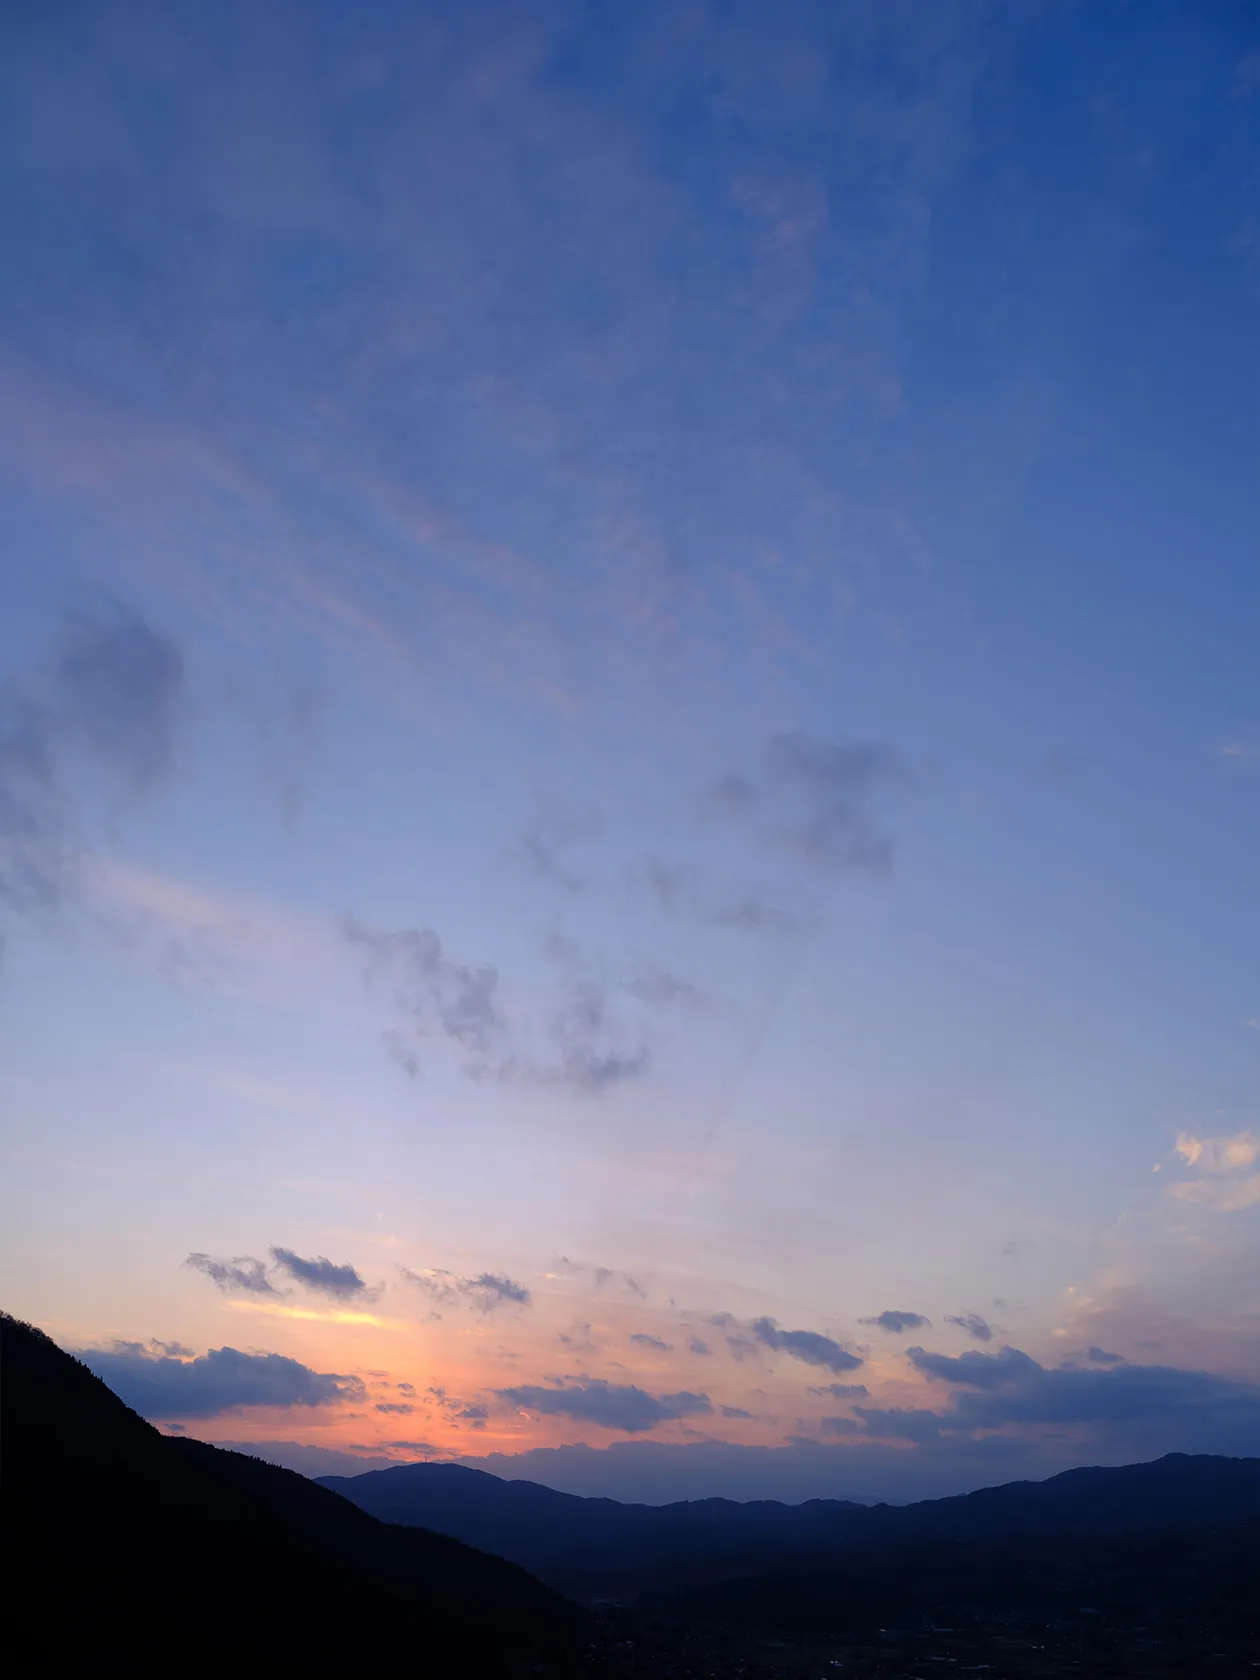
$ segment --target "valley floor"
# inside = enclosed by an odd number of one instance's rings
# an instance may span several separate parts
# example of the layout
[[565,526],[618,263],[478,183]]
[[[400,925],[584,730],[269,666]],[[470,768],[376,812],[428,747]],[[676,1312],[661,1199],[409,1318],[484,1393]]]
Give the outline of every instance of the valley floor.
[[616,1609],[601,1614],[598,1637],[581,1672],[585,1680],[617,1680],[651,1676],[666,1680],[877,1680],[929,1680],[949,1674],[978,1680],[1056,1680],[1068,1676],[1091,1680],[1254,1680],[1260,1673],[1260,1645],[1214,1634],[1210,1628],[1110,1628],[1088,1612],[1070,1620],[1039,1622],[1003,1617],[976,1618],[968,1628],[887,1629],[852,1642],[803,1637],[795,1640],[692,1627]]

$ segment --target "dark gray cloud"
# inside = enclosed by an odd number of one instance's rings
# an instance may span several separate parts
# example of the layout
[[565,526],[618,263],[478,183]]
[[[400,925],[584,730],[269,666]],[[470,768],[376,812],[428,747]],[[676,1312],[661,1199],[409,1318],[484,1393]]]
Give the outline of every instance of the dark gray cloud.
[[374,1298],[380,1291],[371,1289],[351,1264],[335,1264],[323,1256],[307,1259],[284,1247],[272,1247],[270,1251],[277,1267],[305,1288],[337,1299]]
[[1208,1372],[1121,1363],[1103,1369],[1066,1365],[1048,1369],[1018,1349],[1005,1347],[993,1355],[972,1351],[955,1359],[914,1347],[907,1356],[918,1371],[955,1389],[950,1411],[934,1413],[940,1428],[956,1433],[1026,1424],[1086,1424],[1127,1427],[1131,1430],[1176,1429],[1184,1440],[1210,1440],[1215,1429],[1222,1452],[1226,1442],[1260,1437],[1260,1385],[1224,1378]]
[[736,1406],[724,1405],[720,1407],[721,1416],[726,1419],[751,1419],[754,1414],[747,1410]]
[[628,1433],[639,1433],[652,1430],[665,1422],[695,1415],[712,1414],[713,1407],[707,1396],[686,1391],[656,1396],[634,1385],[615,1385],[602,1380],[591,1379],[566,1383],[558,1387],[527,1386],[498,1390],[499,1398],[516,1407],[546,1415],[561,1415]]
[[247,1407],[314,1407],[363,1402],[366,1397],[366,1388],[359,1377],[317,1372],[294,1359],[273,1353],[244,1353],[226,1346],[187,1361],[156,1352],[142,1344],[119,1342],[106,1351],[88,1350],[78,1357],[128,1405],[148,1419],[206,1419]]
[[379,1413],[386,1414],[410,1415],[416,1410],[415,1406],[408,1402],[377,1402],[374,1409]]
[[117,608],[104,616],[70,618],[57,665],[57,683],[62,719],[67,729],[136,789],[141,791],[167,776],[173,765],[176,712],[184,682],[184,660],[174,642],[134,614]]
[[989,1324],[979,1315],[973,1312],[945,1316],[945,1322],[962,1329],[974,1340],[986,1343],[992,1339],[993,1331]]
[[[854,1410],[862,1428],[868,1435],[884,1439],[924,1442],[939,1439],[942,1433],[941,1415],[929,1409],[917,1408],[899,1408],[887,1409],[856,1406]],[[832,1424],[841,1421],[833,1419]]]
[[689,1339],[688,1346],[689,1350],[693,1355],[702,1356],[711,1356],[711,1348],[698,1336],[694,1335]]
[[901,1310],[886,1310],[875,1316],[859,1320],[864,1325],[876,1327],[894,1334],[902,1334],[908,1331],[921,1329],[930,1325],[930,1319],[916,1312]]
[[858,871],[883,874],[892,866],[893,842],[876,822],[871,806],[883,790],[906,780],[905,767],[896,751],[882,743],[817,740],[797,731],[773,736],[764,748],[759,772],[754,776],[729,772],[708,792],[709,809],[732,820],[757,822],[760,836],[765,842],[790,850],[812,866],[828,873]]
[[808,1392],[812,1394],[843,1400],[854,1400],[868,1398],[868,1388],[861,1384],[851,1384],[833,1383],[817,1387],[811,1387]]
[[422,1291],[440,1305],[451,1306],[465,1304],[482,1313],[489,1314],[506,1305],[529,1306],[532,1300],[531,1292],[526,1286],[503,1274],[484,1272],[474,1277],[459,1276],[443,1269],[417,1271],[403,1267],[400,1271],[404,1279]]
[[633,1333],[627,1339],[632,1343],[656,1351],[668,1353],[673,1351],[673,1345],[666,1342],[660,1338],[646,1333]]
[[192,1253],[183,1264],[206,1275],[225,1293],[241,1293],[268,1296],[279,1296],[281,1292],[271,1283],[265,1261],[249,1256],[240,1256],[229,1258],[215,1257],[205,1253]]
[[992,1355],[971,1351],[955,1357],[926,1351],[918,1346],[907,1350],[908,1361],[921,1373],[938,1380],[980,1388],[994,1388],[1004,1386],[1017,1376],[1041,1369],[1031,1357],[1008,1345]]
[[1108,1365],[1124,1363],[1124,1356],[1103,1349],[1097,1346],[1090,1346],[1087,1351],[1087,1358],[1091,1363],[1101,1365]]
[[773,1318],[763,1317],[751,1322],[746,1328],[755,1340],[773,1351],[784,1353],[807,1364],[818,1366],[839,1374],[859,1368],[864,1363],[861,1358],[849,1352],[833,1339],[816,1332],[805,1330],[782,1330]]

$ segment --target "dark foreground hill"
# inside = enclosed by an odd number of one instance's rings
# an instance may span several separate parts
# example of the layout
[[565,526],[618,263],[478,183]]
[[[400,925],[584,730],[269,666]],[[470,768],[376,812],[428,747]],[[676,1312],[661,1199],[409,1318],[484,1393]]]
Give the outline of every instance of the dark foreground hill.
[[128,1408],[85,1367],[31,1326],[0,1314],[0,1530],[4,1541],[5,1649],[17,1648],[19,1628],[39,1662],[13,1672],[109,1672],[333,1673],[388,1660],[421,1677],[565,1673],[587,1633],[585,1614],[513,1565],[436,1534],[382,1524],[337,1495],[293,1473],[193,1441],[164,1437]]
[[427,1527],[517,1562],[559,1590],[585,1596],[631,1596],[641,1591],[709,1581],[762,1565],[783,1545],[818,1545],[837,1539],[866,1508],[846,1501],[814,1500],[795,1507],[771,1501],[741,1503],[719,1498],[653,1506],[569,1495],[528,1481],[509,1480],[457,1465],[412,1464],[351,1477],[324,1477],[319,1484],[338,1492],[381,1520]]

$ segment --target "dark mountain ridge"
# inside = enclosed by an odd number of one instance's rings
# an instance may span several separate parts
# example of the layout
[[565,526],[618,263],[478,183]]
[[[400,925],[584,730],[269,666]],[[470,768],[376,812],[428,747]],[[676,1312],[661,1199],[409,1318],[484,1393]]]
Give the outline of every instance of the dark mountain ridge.
[[517,1562],[562,1591],[587,1596],[631,1594],[647,1586],[713,1579],[755,1564],[771,1548],[786,1542],[820,1542],[842,1533],[846,1517],[866,1508],[843,1501],[814,1500],[796,1507],[772,1501],[739,1502],[718,1498],[656,1506],[566,1494],[529,1481],[508,1480],[464,1466],[416,1463],[353,1477],[320,1477],[320,1485],[335,1490],[384,1521],[422,1525]]
[[562,1673],[587,1634],[584,1614],[514,1565],[471,1549],[447,1536],[383,1524],[332,1492],[256,1458],[161,1434],[131,1410],[83,1365],[31,1326],[0,1313],[0,1530],[5,1548],[8,1619],[55,1637],[59,1665],[124,1658],[132,1673],[188,1664],[251,1673],[270,1667],[330,1672],[336,1664],[386,1659],[446,1677],[533,1672]]
[[415,1464],[322,1481],[381,1518],[400,1523],[418,1522],[519,1562],[552,1585],[579,1596],[633,1598],[719,1619],[817,1625],[916,1610],[952,1614],[965,1604],[1056,1603],[1101,1596],[1131,1608],[1158,1591],[1194,1590],[1204,1603],[1242,1605],[1253,1588],[1260,1603],[1257,1541],[1260,1536],[1260,1460],[1172,1454],[1148,1464],[1073,1469],[1042,1482],[1019,1482],[902,1507],[816,1500],[799,1505],[714,1499],[653,1507],[575,1496],[453,1465]]

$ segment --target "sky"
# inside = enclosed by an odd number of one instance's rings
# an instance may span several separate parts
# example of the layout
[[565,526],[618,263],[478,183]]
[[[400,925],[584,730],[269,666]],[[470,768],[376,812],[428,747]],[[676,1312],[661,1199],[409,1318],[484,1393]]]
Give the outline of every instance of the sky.
[[1176,1450],[1260,1454],[1260,333],[1260,32],[1250,3],[733,0],[143,4],[8,7],[0,90],[0,1293],[165,1430],[248,1447],[311,1474],[440,1457],[617,1498],[833,1496],[901,1500]]

